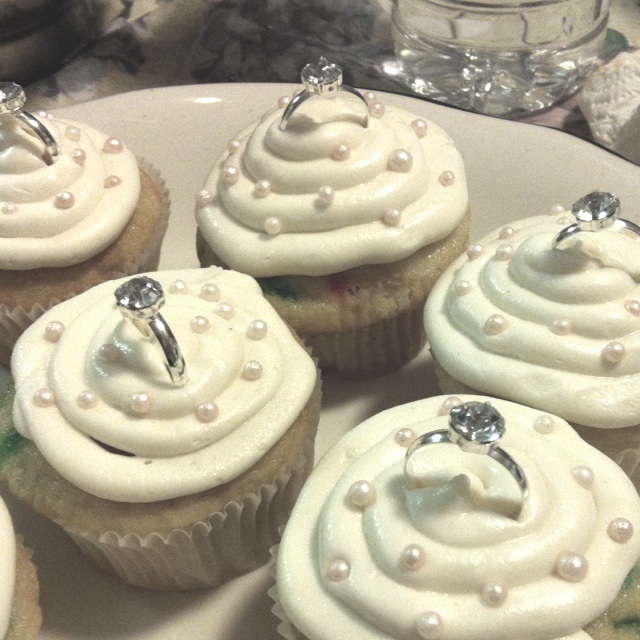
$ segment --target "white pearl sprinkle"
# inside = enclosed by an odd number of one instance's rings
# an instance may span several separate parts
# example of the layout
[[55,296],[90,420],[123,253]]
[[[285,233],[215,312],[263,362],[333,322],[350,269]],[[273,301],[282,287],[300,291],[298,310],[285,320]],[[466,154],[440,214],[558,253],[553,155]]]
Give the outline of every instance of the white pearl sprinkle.
[[225,319],[231,319],[234,315],[234,310],[232,306],[228,303],[220,303],[216,305],[214,312],[219,316]]
[[327,569],[326,576],[332,582],[340,582],[346,579],[349,575],[351,569],[349,563],[345,560],[341,558],[337,558],[330,563]]
[[630,299],[625,302],[625,309],[631,314],[635,316],[640,316],[640,301],[636,299]]
[[513,228],[508,226],[502,228],[499,233],[499,239],[503,240],[507,240],[512,238],[514,234],[515,233]]
[[217,405],[213,402],[201,402],[196,408],[196,415],[198,419],[202,422],[212,422],[217,416],[219,411]]
[[264,224],[264,229],[267,234],[272,235],[278,235],[282,230],[282,223],[278,217],[272,216],[265,219]]
[[558,576],[563,579],[569,582],[579,582],[585,579],[589,567],[588,560],[583,556],[577,553],[571,552],[562,552],[559,556],[556,562],[555,569]]
[[570,218],[566,217],[561,217],[556,220],[556,223],[561,226],[566,226],[570,224],[572,222]]
[[402,428],[397,431],[394,438],[396,443],[403,447],[408,448],[418,435],[414,431],[408,428]]
[[81,149],[74,149],[71,154],[72,159],[78,166],[83,166],[86,160],[86,152]]
[[416,621],[416,629],[421,638],[428,640],[438,640],[442,636],[444,629],[443,619],[439,613],[432,611],[428,611],[421,614]]
[[3,214],[10,215],[15,213],[18,211],[18,207],[14,204],[10,203],[7,203],[2,206],[1,210]]
[[213,199],[213,195],[209,191],[205,190],[202,190],[197,193],[195,197],[196,205],[198,208],[202,208],[206,206],[211,203]]
[[121,362],[123,358],[123,353],[115,344],[111,343],[108,343],[101,345],[98,351],[100,358],[105,362],[112,364],[116,364]]
[[89,390],[84,390],[80,392],[77,398],[77,403],[80,408],[85,409],[89,409],[94,408],[97,404],[98,399],[96,394]]
[[579,466],[572,469],[571,474],[576,483],[582,487],[586,489],[590,489],[593,485],[595,480],[595,475],[592,469],[588,467],[584,466]]
[[65,130],[64,134],[66,138],[70,140],[75,142],[79,141],[80,137],[80,131],[78,127],[74,126],[68,126]]
[[475,259],[481,255],[483,251],[483,247],[479,244],[473,244],[468,247],[466,253],[469,260]]
[[114,154],[123,152],[124,146],[121,141],[113,137],[111,137],[106,139],[102,150],[106,153]]
[[547,414],[539,415],[533,422],[533,427],[535,431],[541,434],[548,434],[552,432],[555,426],[553,417]]
[[118,176],[114,175],[111,175],[106,178],[105,179],[104,184],[105,188],[113,188],[120,185],[122,181],[121,180]]
[[413,130],[419,138],[423,138],[427,134],[428,130],[428,125],[426,121],[422,119],[417,119],[411,122],[411,126]]
[[564,214],[565,210],[562,204],[555,204],[549,209],[548,214],[548,215],[553,216]]
[[187,283],[184,280],[178,279],[170,284],[169,288],[169,292],[173,294],[187,294],[189,291]]
[[402,214],[398,209],[388,209],[383,213],[382,219],[385,224],[389,226],[398,226],[401,220]]
[[257,319],[250,322],[246,334],[249,339],[254,340],[260,340],[265,338],[267,334],[268,330],[267,323],[261,320]]
[[376,101],[369,103],[368,108],[370,116],[374,118],[379,119],[383,117],[385,112],[385,106],[379,102]]
[[246,362],[243,368],[242,373],[243,378],[247,380],[253,381],[257,380],[261,377],[263,372],[263,368],[261,364],[255,360],[251,360]]
[[607,362],[612,364],[616,364],[622,361],[626,354],[626,350],[623,344],[619,342],[615,341],[611,341],[605,345],[602,351],[602,358]]
[[318,197],[322,204],[327,205],[331,204],[335,197],[335,192],[333,188],[327,185],[321,187],[318,191]]
[[208,283],[203,285],[200,292],[200,296],[204,299],[208,301],[218,301],[221,295],[220,289],[217,284],[213,283]]
[[57,343],[61,337],[65,329],[64,323],[57,321],[51,321],[46,325],[44,333],[44,337],[46,341],[53,343]]
[[240,141],[236,139],[233,139],[228,143],[227,147],[228,153],[232,154],[238,151],[241,145]]
[[350,155],[351,151],[350,147],[345,144],[341,144],[333,150],[332,159],[338,161],[342,161],[348,159]]
[[68,209],[72,207],[75,203],[75,198],[72,193],[66,191],[62,191],[55,195],[54,202],[54,206],[59,209]]
[[444,186],[450,186],[454,184],[455,180],[455,174],[449,170],[445,170],[440,174],[439,178],[439,182]]
[[287,96],[283,96],[279,98],[278,103],[278,107],[282,109],[285,109],[291,101],[291,97]]
[[139,392],[133,394],[130,398],[130,408],[136,413],[141,414],[145,414],[149,412],[152,408],[154,403],[153,398],[151,395],[145,392]]
[[412,153],[404,149],[397,149],[392,151],[388,158],[387,166],[390,171],[405,173],[409,172],[412,167],[413,161]]
[[560,319],[554,321],[551,326],[552,333],[563,336],[572,332],[573,326],[571,321],[567,319]]
[[466,295],[471,292],[471,285],[468,281],[464,280],[460,280],[455,283],[454,288],[456,295],[461,296]]
[[415,571],[421,568],[426,563],[426,553],[423,547],[417,544],[409,544],[402,550],[400,557],[400,562],[401,566],[410,571]]
[[488,605],[494,607],[502,606],[507,598],[507,590],[502,586],[496,583],[488,583],[484,585],[481,594],[482,600]]
[[206,317],[199,315],[192,317],[190,323],[190,327],[193,332],[197,334],[201,334],[206,332],[210,327],[210,322]]
[[634,531],[634,526],[628,519],[621,517],[613,519],[608,526],[607,531],[610,538],[615,542],[622,544],[626,543],[633,537]]
[[370,104],[376,101],[376,94],[372,91],[368,91],[363,94],[366,104]]
[[508,244],[501,244],[496,248],[495,255],[496,259],[501,261],[505,261],[509,260],[513,257],[514,251],[513,247]]
[[38,117],[50,120],[53,118],[52,114],[44,110],[39,110],[37,113]]
[[55,394],[51,389],[47,388],[40,388],[34,393],[33,397],[33,401],[34,405],[40,408],[45,408],[50,407],[55,404]]
[[225,165],[221,171],[221,179],[225,184],[230,185],[237,183],[240,177],[240,173],[239,169],[235,166],[231,165]]
[[347,497],[350,503],[356,508],[363,509],[375,502],[376,498],[376,490],[374,485],[365,480],[361,480],[352,484],[348,491]]
[[484,325],[484,332],[488,335],[497,335],[503,333],[506,329],[508,325],[508,321],[502,316],[498,314],[492,314],[486,321]]
[[255,184],[254,191],[255,196],[262,198],[267,196],[271,194],[271,183],[267,180],[260,180]]
[[462,400],[456,396],[451,396],[446,398],[443,403],[439,412],[439,415],[449,415],[452,409],[462,404]]

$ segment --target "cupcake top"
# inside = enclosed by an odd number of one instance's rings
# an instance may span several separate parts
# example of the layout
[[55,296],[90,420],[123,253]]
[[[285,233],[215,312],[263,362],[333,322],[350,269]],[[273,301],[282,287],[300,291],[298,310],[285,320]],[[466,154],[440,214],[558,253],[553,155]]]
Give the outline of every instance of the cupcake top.
[[432,351],[441,366],[452,377],[471,388],[555,413],[574,423],[593,427],[616,428],[634,425],[640,421],[640,401],[637,391],[640,380],[640,238],[614,226],[597,232],[579,232],[553,247],[554,237],[572,222],[567,211],[555,207],[550,215],[527,218],[487,235],[449,267],[433,289],[425,307],[425,324]]
[[5,638],[9,627],[13,603],[16,565],[15,548],[16,550],[14,531],[11,518],[4,502],[0,498],[0,540],[2,540],[2,553],[0,553],[0,583],[2,587],[0,590],[0,638]]
[[283,115],[288,99],[237,135],[212,168],[198,197],[196,216],[200,232],[217,255],[232,268],[258,277],[278,275],[326,275],[361,265],[397,261],[449,234],[466,214],[468,199],[463,161],[451,138],[437,125],[402,109],[378,103],[372,93],[361,97],[345,91],[333,91],[324,95],[314,95],[299,105],[283,125]]
[[462,402],[484,405],[486,398],[466,396],[459,398],[434,397],[390,409],[371,418],[345,435],[319,463],[301,493],[278,550],[277,593],[288,618],[310,640],[350,637],[366,640],[426,639],[473,640],[478,638],[540,640],[589,638],[581,629],[608,608],[640,553],[640,538],[633,530],[640,522],[640,499],[630,481],[615,463],[580,439],[565,421],[507,401],[491,400],[490,412],[499,411],[507,428],[499,446],[522,475],[524,490],[497,458],[476,454],[447,442],[416,447],[412,444],[421,435],[448,429],[450,410]]
[[[176,383],[169,371],[159,341],[150,334],[146,338],[138,327],[145,321],[126,319],[117,307],[114,292],[121,285],[148,281],[144,278],[107,282],[55,307],[35,322],[20,338],[11,357],[16,390],[13,414],[15,429],[35,443],[41,453],[60,474],[83,490],[103,498],[125,502],[151,502],[195,493],[233,480],[260,459],[286,432],[307,402],[316,384],[316,368],[311,358],[262,295],[257,283],[251,277],[217,268],[151,273],[164,290],[165,303],[159,317],[174,337],[187,369]],[[144,286],[138,297],[143,303],[154,291]],[[154,323],[155,330],[167,332]]]
[[137,205],[140,192],[140,179],[135,155],[118,139],[108,136],[86,125],[54,117],[50,114],[40,113],[36,116],[54,138],[61,152],[53,163],[44,159],[45,144],[38,137],[19,125],[17,118],[6,113],[0,115],[0,270],[19,270],[72,265],[89,259],[113,243],[126,227]]

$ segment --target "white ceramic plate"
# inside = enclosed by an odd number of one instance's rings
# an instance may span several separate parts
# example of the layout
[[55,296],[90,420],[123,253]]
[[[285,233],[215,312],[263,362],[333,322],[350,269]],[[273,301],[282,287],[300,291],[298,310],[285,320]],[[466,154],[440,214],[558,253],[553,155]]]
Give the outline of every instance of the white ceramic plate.
[[[93,567],[59,529],[24,507],[10,503],[16,527],[34,551],[34,560],[39,568],[44,624],[40,640],[135,640],[277,640],[276,623],[266,591],[272,581],[265,567],[217,589],[189,594],[152,593],[129,586]],[[378,94],[383,103],[400,105],[439,123],[453,136],[466,160],[473,215],[472,239],[510,220],[546,212],[555,203],[570,205],[579,197],[595,189],[612,191],[622,199],[624,216],[640,223],[640,168],[586,142],[554,130],[474,115],[401,96]],[[125,141],[131,148],[151,161],[163,174],[171,191],[172,217],[160,264],[163,268],[197,267],[195,248],[194,195],[200,188],[211,164],[235,133],[299,87],[292,85],[221,84],[144,90],[63,109],[60,114],[88,123]],[[346,430],[384,408],[436,393],[426,353],[396,374],[370,382],[344,382],[325,377],[323,407],[317,449],[319,455]]]

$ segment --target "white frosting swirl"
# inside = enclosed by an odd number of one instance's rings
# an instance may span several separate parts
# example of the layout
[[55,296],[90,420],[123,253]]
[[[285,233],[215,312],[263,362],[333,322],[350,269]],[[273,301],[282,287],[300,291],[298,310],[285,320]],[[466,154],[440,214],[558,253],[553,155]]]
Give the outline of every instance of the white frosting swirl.
[[[435,397],[394,408],[373,417],[347,434],[320,462],[305,485],[284,534],[278,553],[277,593],[289,620],[311,640],[327,640],[338,637],[383,640],[434,638],[445,640],[513,640],[545,640],[589,638],[581,629],[608,608],[640,553],[640,499],[630,481],[615,463],[585,443],[562,419],[545,417],[546,434],[535,430],[540,412],[504,401],[490,400],[506,419],[507,433],[500,444],[523,470],[529,487],[524,500],[513,477],[492,458],[464,452],[452,444],[431,444],[416,451],[407,466],[409,479],[418,486],[410,489],[403,470],[409,439],[401,430],[410,429],[413,437],[448,427],[443,397]],[[369,483],[365,507],[353,498],[354,486],[365,481]],[[622,523],[632,535],[617,537],[610,532]],[[486,399],[466,395],[462,401]],[[427,627],[432,635],[419,635]]]
[[138,203],[140,192],[140,181],[136,157],[122,143],[88,126],[70,121],[38,115],[61,148],[61,154],[53,164],[47,165],[42,158],[44,146],[40,140],[16,125],[13,117],[0,117],[0,269],[11,270],[66,266],[89,259],[113,243],[126,227]]
[[0,499],[0,540],[2,540],[2,553],[0,553],[0,585],[3,585],[0,589],[0,638],[6,637],[10,622],[12,610],[15,586],[16,560],[16,544],[14,531],[10,515],[2,499]]
[[581,232],[552,250],[552,238],[570,222],[566,215],[533,217],[513,223],[505,233],[497,231],[480,240],[479,247],[471,247],[471,259],[464,255],[451,265],[432,290],[425,309],[425,326],[433,353],[446,372],[472,389],[509,399],[553,413],[575,423],[594,427],[615,428],[636,425],[640,420],[640,297],[640,238],[615,230],[604,230],[597,233]]
[[[271,112],[239,134],[235,145],[218,159],[207,178],[196,215],[201,233],[217,255],[233,268],[257,277],[279,275],[324,275],[362,265],[396,261],[449,234],[463,217],[469,205],[463,161],[451,138],[436,123],[422,121],[407,111],[387,106],[381,118],[370,117],[368,128],[362,125],[362,103],[335,95],[310,98],[294,113],[285,131],[280,130],[281,109]],[[411,125],[417,121],[421,123],[419,136]],[[224,177],[231,167],[232,175]]]
[[[41,453],[59,473],[80,488],[99,497],[126,502],[149,502],[195,493],[232,480],[259,460],[285,433],[307,403],[316,382],[316,366],[266,300],[252,277],[215,268],[150,274],[164,286],[166,301],[161,313],[175,335],[186,362],[190,382],[183,386],[173,386],[156,342],[142,336],[131,321],[123,319],[115,305],[114,290],[123,280],[108,282],[59,305],[36,321],[20,338],[13,352],[12,366],[17,391],[13,414],[16,430],[34,441]],[[134,455],[111,454],[100,443]],[[62,323],[64,330],[52,331],[51,321]],[[251,330],[254,321],[262,321],[262,330]],[[206,285],[215,293],[202,295],[202,287]]]

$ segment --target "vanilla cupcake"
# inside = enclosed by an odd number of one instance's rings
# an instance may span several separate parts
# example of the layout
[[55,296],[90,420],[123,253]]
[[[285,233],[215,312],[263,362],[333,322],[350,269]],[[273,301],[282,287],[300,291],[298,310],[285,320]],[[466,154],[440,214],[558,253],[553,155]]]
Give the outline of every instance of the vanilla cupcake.
[[[425,308],[425,322],[441,388],[448,393],[475,391],[508,399],[560,416],[570,422],[587,441],[617,461],[640,488],[640,402],[637,390],[640,383],[640,238],[618,226],[622,221],[596,232],[575,231],[556,244],[557,236],[572,223],[569,212],[555,207],[551,215],[526,218],[494,232],[475,244],[449,268],[435,286]],[[618,200],[613,195],[595,191],[573,205],[576,215],[605,219],[617,215]]]
[[402,109],[383,105],[372,94],[360,95],[340,85],[341,71],[321,58],[319,67],[309,65],[302,73],[307,88],[292,101],[282,100],[280,106],[237,134],[213,166],[198,197],[196,214],[198,226],[197,251],[202,265],[222,265],[257,277],[267,298],[287,322],[301,334],[319,359],[320,367],[343,377],[364,378],[379,375],[400,367],[420,351],[425,339],[420,312],[429,290],[444,268],[465,249],[469,220],[468,199],[463,160],[449,135],[437,125]]
[[41,625],[41,612],[39,604],[39,586],[36,570],[31,561],[31,553],[23,545],[20,539],[16,537],[10,515],[2,499],[0,499],[0,540],[2,540],[2,551],[0,555],[0,639],[5,640],[35,640]]
[[[277,551],[276,614],[283,620],[278,629],[286,639],[331,640],[339,637],[366,640],[426,639],[469,640],[580,640],[624,637],[624,618],[611,618],[619,601],[638,591],[628,576],[640,556],[640,499],[626,475],[608,458],[583,441],[564,420],[506,401],[467,396],[460,398],[433,397],[394,408],[372,417],[345,435],[320,461],[303,489]],[[469,450],[492,440],[493,452],[482,456]],[[637,598],[629,616],[638,619]],[[613,626],[623,630],[606,635]]]
[[[47,309],[103,281],[157,268],[161,244],[168,222],[168,194],[157,171],[131,151],[124,142],[83,124],[41,113],[35,117],[20,109],[24,96],[17,84],[0,82],[0,361],[7,363],[15,341],[25,328]],[[24,118],[31,119],[34,129],[24,125]]]
[[[14,444],[1,448],[0,480],[15,495],[63,527],[88,556],[129,583],[157,590],[186,590],[216,585],[265,563],[311,466],[320,399],[317,368],[305,349],[264,298],[256,282],[243,274],[212,268],[168,272],[104,283],[59,305],[37,320],[19,339],[11,361],[16,393],[11,388],[2,404],[2,441]],[[143,319],[147,305],[153,306],[151,316]],[[123,317],[116,304],[135,317]]]

